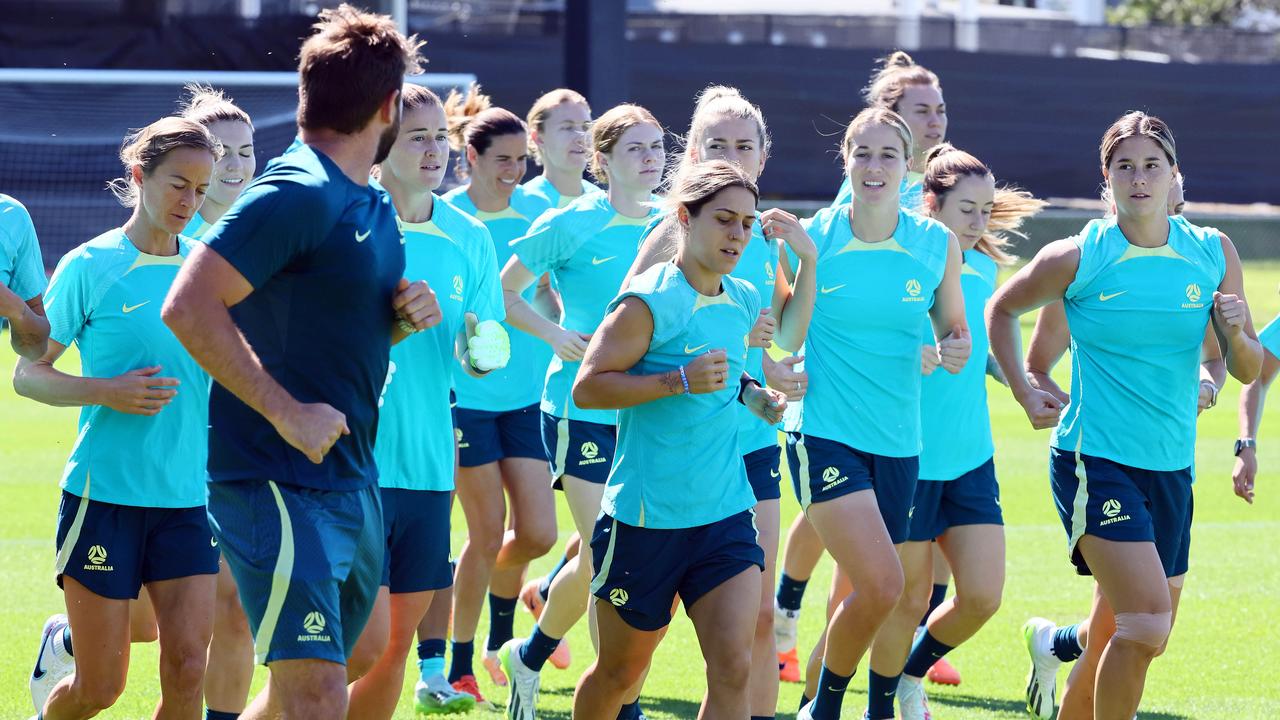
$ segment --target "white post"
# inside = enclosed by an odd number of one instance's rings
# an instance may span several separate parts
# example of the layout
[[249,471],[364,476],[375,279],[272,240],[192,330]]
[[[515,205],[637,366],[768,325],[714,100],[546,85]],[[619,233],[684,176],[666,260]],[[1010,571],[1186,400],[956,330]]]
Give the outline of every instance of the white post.
[[261,15],[261,0],[239,0],[239,14],[242,18],[249,19],[258,19]]
[[391,0],[390,6],[391,16],[395,21],[400,32],[406,35],[408,34],[408,13],[407,0]]
[[1071,12],[1078,25],[1101,25],[1105,23],[1105,14],[1106,0],[1071,0]]
[[978,0],[961,0],[956,18],[956,33],[955,42],[958,50],[969,52],[977,52],[979,48],[979,11]]
[[906,50],[917,50],[921,43],[921,18],[923,7],[923,0],[899,0],[899,6],[897,36],[897,44],[899,48]]

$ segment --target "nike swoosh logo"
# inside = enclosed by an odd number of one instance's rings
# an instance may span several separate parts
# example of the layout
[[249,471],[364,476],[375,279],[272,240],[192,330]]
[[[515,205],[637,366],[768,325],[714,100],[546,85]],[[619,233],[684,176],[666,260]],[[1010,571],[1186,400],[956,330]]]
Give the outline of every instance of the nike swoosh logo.
[[1104,302],[1124,294],[1128,291],[1121,291],[1110,295],[1100,292],[1098,297],[1099,301]]
[[44,677],[46,671],[42,665],[44,649],[50,644],[47,634],[43,639],[40,650],[32,675],[33,679],[38,680]]
[[704,344],[691,348],[686,344],[684,351],[687,354],[691,354],[696,352],[708,346],[710,343],[704,343]]
[[770,475],[773,479],[774,478],[780,477],[780,473],[776,470],[772,470],[770,471]]
[[597,258],[593,256],[592,261],[592,265],[599,265],[610,261],[616,258],[618,256],[612,256],[604,258]]
[[848,284],[841,284],[836,286],[828,287],[824,285],[821,289],[821,294],[828,294],[832,292],[836,291],[846,286]]
[[211,536],[210,542],[211,546],[215,548],[218,547],[218,542],[216,538]]
[[365,241],[371,233],[371,230],[367,230],[363,233],[355,232],[355,239],[357,243],[361,243]]
[[141,303],[136,304],[131,306],[127,304],[122,304],[122,311],[124,314],[128,314],[152,301],[148,300]]

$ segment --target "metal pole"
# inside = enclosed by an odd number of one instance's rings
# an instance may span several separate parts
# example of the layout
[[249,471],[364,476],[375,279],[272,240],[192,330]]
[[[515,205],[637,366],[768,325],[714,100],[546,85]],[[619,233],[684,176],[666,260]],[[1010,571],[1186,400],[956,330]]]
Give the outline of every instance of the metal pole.
[[564,44],[565,86],[583,93],[598,113],[629,98],[626,23],[626,0],[565,0]]

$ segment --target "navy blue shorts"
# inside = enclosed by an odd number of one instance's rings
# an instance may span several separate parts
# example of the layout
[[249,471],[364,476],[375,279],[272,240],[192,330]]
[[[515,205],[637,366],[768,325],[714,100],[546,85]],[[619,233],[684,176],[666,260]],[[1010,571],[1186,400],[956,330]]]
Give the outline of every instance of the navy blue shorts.
[[56,581],[61,588],[64,576],[70,576],[96,595],[113,599],[136,599],[143,584],[203,574],[218,574],[219,553],[203,507],[183,508],[155,508],[121,505],[83,499],[64,490],[61,497],[56,534],[57,562]]
[[543,412],[541,416],[542,438],[545,452],[550,461],[551,475],[555,479],[554,488],[561,489],[560,477],[566,474],[594,484],[604,484],[610,472],[616,448],[616,426],[561,418]]
[[922,479],[917,481],[910,521],[909,540],[913,542],[933,541],[951,527],[982,524],[1004,525],[993,458],[982,465],[952,480],[940,481]]
[[715,588],[753,566],[764,569],[764,554],[758,543],[753,511],[747,510],[711,524],[686,529],[657,529],[636,527],[619,522],[603,513],[596,523],[591,542],[594,575],[590,589],[596,597],[611,603],[625,622],[637,630],[652,631],[666,627],[672,619],[671,612],[677,595],[688,608]]
[[1102,458],[1051,448],[1050,477],[1056,507],[1069,539],[1069,552],[1079,574],[1090,575],[1090,570],[1078,550],[1078,540],[1085,534],[1112,541],[1154,543],[1167,577],[1176,577],[1187,572],[1193,509],[1192,476],[1190,468],[1176,471],[1154,471],[1131,467]]
[[267,481],[210,482],[208,493],[209,520],[239,589],[239,596],[255,639],[255,656],[258,664],[293,659],[318,659],[345,664],[374,606],[382,574],[386,544],[379,488],[375,483],[356,491],[325,491]]
[[919,457],[894,458],[860,451],[836,441],[790,432],[787,439],[787,455],[794,488],[802,508],[867,489],[873,490],[886,528],[893,544],[906,542],[909,533],[911,508],[918,476]]
[[454,408],[455,434],[459,451],[459,467],[477,467],[508,458],[528,458],[546,461],[548,457],[543,446],[540,423],[541,412],[537,403],[516,410],[500,412],[476,410],[459,407]]
[[381,584],[388,587],[392,594],[432,591],[450,587],[452,583],[450,549],[451,492],[386,488],[381,488],[384,527],[386,535],[386,548]]
[[781,448],[776,444],[747,453],[743,458],[747,473],[747,477],[757,501],[776,500],[781,498],[780,478]]

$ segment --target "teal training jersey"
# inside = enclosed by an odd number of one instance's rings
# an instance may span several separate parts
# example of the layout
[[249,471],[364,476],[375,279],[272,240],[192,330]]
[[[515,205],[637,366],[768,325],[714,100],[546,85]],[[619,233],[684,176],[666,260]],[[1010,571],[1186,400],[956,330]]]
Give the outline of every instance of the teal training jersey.
[[183,235],[194,240],[203,240],[203,237],[208,230],[213,227],[213,224],[206,221],[197,210],[182,232]]
[[455,339],[465,328],[465,312],[474,313],[478,321],[505,319],[505,312],[492,239],[483,224],[436,196],[430,221],[399,224],[405,237],[406,279],[426,280],[437,296],[443,318],[438,325],[410,336],[392,347],[386,382],[379,402],[380,418],[375,453],[381,487],[416,490],[447,491],[454,489],[454,439],[449,397],[455,366]]
[[577,196],[566,196],[561,194],[544,175],[539,175],[520,186],[529,198],[540,203],[543,211],[563,208],[579,198],[594,193],[603,192],[600,188],[585,179],[581,180],[581,193]]
[[1080,252],[1079,267],[1063,298],[1071,336],[1072,377],[1070,398],[1051,443],[1058,450],[1085,454],[1152,471],[1181,471],[1194,463],[1200,353],[1213,305],[1212,296],[1224,277],[1226,266],[1219,234],[1190,224],[1183,218],[1171,218],[1167,245],[1147,249],[1130,244],[1114,219],[1092,221],[1073,240]]
[[130,506],[181,508],[204,506],[208,439],[209,378],[162,321],[160,311],[172,283],[194,241],[178,236],[179,255],[158,256],[141,253],[120,229],[113,229],[69,252],[58,264],[45,302],[53,340],[67,347],[73,343],[79,348],[83,377],[110,378],[147,366],[161,366],[159,375],[180,380],[174,399],[154,416],[125,414],[100,405],[82,407],[78,423],[79,431],[60,484],[70,494],[97,501]]
[[[779,257],[779,244],[775,241],[766,240],[761,230],[761,225],[757,222],[753,225],[751,238],[746,246],[732,275],[750,284],[759,293],[762,309],[771,306]],[[745,407],[740,407],[739,441],[744,455],[768,447],[778,445],[777,428],[765,423]],[[763,384],[765,380],[763,369],[764,348],[750,347],[747,352],[746,371]]]
[[804,224],[818,247],[815,306],[806,341],[805,366],[810,382],[801,409],[786,420],[787,430],[836,441],[861,451],[891,457],[913,457],[921,451],[920,402],[920,332],[945,271],[950,232],[939,222],[902,209],[892,238],[871,244],[852,236],[849,204],[835,208],[825,208]]
[[[900,184],[899,190],[900,194],[900,207],[915,212],[921,211],[923,204],[923,173],[908,172]],[[838,207],[838,206],[852,203],[852,187],[849,178],[845,176],[831,207]]]
[[[972,354],[961,372],[954,375],[940,367],[922,380],[920,409],[922,432],[919,479],[938,481],[951,480],[979,467],[992,458],[994,451],[987,397],[986,370],[990,346],[985,321],[985,308],[996,287],[998,266],[990,257],[971,248],[963,253],[964,264],[961,277],[967,320],[972,343]],[[926,317],[921,332],[921,344],[934,345],[937,340],[931,323]]]
[[729,368],[725,389],[712,393],[674,395],[618,411],[618,438],[614,462],[602,499],[602,511],[627,525],[661,529],[689,528],[713,523],[755,506],[738,442],[738,381],[746,362],[748,337],[760,308],[759,294],[746,282],[725,276],[719,296],[704,296],[694,290],[674,263],[663,263],[633,278],[628,288],[610,304],[610,310],[627,297],[637,297],[647,305],[653,317],[654,328],[647,353],[630,372],[643,375],[667,372],[688,364],[700,354],[713,349],[725,349]]
[[1258,335],[1259,340],[1264,349],[1280,360],[1280,315],[1279,315],[1269,323]]
[[[642,236],[650,217],[632,218],[621,215],[614,209],[605,192],[581,196],[563,209],[550,211],[536,220],[527,235],[514,241],[512,247],[517,257],[536,277],[549,272],[561,298],[564,313],[561,325],[566,329],[589,335],[596,331],[605,314],[606,306],[616,295],[637,255]],[[571,398],[572,386],[580,365],[579,361],[564,361],[553,355],[548,369],[541,404],[542,410],[558,418],[612,425],[616,423],[616,410],[579,409]]]
[[46,288],[46,275],[34,226],[26,208],[12,197],[0,193],[0,285],[9,289],[23,301],[28,301],[42,294]]
[[[542,393],[546,371],[553,352],[545,342],[504,322],[503,325],[509,334],[511,354],[507,367],[490,372],[485,378],[474,378],[459,366],[454,368],[453,375],[456,399],[458,408],[499,412],[514,410],[538,403]],[[526,234],[532,223],[542,212],[540,203],[530,199],[521,188],[517,188],[507,209],[499,212],[482,212],[477,209],[466,193],[467,185],[445,194],[444,199],[460,210],[482,222],[489,231],[496,253],[496,266],[499,274],[513,253],[509,243]],[[522,295],[527,302],[533,303],[536,287],[532,286]]]

